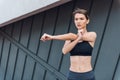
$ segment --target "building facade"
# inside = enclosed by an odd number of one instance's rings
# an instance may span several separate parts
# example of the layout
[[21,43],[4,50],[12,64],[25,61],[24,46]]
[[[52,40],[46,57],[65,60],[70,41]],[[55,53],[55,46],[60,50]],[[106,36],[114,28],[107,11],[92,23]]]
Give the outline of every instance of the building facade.
[[97,34],[97,38],[93,52],[92,57],[92,64],[95,72],[96,80],[120,80],[120,76],[119,78],[120,72],[120,45],[119,41],[120,37],[119,38],[120,30],[120,0],[86,0],[74,0],[72,1],[67,3],[36,14],[15,22],[5,26],[0,29],[0,80],[66,80],[67,73],[69,68],[69,54],[65,55],[63,55],[61,50],[64,43],[64,41],[53,40],[51,41],[44,42],[40,41],[40,38],[44,32],[53,35],[62,34],[70,32],[75,32],[76,34],[76,30],[73,22],[72,11],[77,7],[86,9],[89,11],[90,19],[90,23],[87,27],[89,31],[95,31]]

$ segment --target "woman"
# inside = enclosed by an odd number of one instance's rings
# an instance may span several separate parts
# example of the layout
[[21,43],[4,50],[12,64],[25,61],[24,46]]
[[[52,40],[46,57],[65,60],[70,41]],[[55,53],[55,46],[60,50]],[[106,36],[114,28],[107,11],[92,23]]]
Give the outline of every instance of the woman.
[[77,9],[73,12],[74,20],[75,25],[78,31],[78,33],[77,34],[71,33],[69,33],[61,35],[52,35],[54,36],[45,33],[41,38],[42,41],[51,40],[55,39],[58,40],[66,40],[62,50],[63,54],[71,53],[70,54],[70,66],[69,70],[68,80],[95,80],[94,72],[93,72],[91,64],[91,58],[92,52],[96,38],[97,36],[95,32],[88,32],[86,27],[89,22],[89,18],[86,10],[82,9],[78,9],[80,8]]

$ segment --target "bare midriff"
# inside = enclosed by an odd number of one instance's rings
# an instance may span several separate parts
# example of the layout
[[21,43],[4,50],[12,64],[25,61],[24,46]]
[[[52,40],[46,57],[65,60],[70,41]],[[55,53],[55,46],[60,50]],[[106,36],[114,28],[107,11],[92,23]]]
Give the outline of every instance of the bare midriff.
[[91,56],[70,56],[70,71],[79,72],[87,72],[92,70],[91,61]]

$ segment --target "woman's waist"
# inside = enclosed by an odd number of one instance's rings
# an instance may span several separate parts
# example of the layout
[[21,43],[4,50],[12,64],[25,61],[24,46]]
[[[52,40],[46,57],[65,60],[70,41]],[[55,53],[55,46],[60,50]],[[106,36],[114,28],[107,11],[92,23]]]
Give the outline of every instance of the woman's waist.
[[72,56],[74,57],[70,57],[70,70],[77,72],[86,72],[92,70],[91,61],[91,57],[83,56]]
[[92,70],[92,67],[90,63],[82,64],[73,64],[73,62],[70,66],[70,70],[72,71],[79,72],[87,72]]
[[77,72],[81,72],[82,73],[87,72],[93,70],[92,67],[82,68],[77,68],[73,67],[75,68],[71,67],[70,66],[70,71]]
[[70,65],[73,67],[78,67],[76,68],[85,67],[91,67],[91,59],[71,59],[70,61]]

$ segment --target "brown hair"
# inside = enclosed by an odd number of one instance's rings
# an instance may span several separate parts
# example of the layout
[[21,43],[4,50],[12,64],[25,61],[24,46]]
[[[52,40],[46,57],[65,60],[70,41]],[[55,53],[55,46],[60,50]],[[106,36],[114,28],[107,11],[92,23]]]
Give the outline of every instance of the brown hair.
[[85,16],[88,21],[89,18],[87,10],[78,8],[77,8],[73,11],[73,15],[74,17],[76,13],[79,13],[85,15]]

